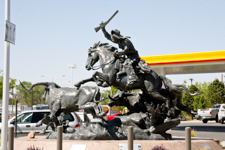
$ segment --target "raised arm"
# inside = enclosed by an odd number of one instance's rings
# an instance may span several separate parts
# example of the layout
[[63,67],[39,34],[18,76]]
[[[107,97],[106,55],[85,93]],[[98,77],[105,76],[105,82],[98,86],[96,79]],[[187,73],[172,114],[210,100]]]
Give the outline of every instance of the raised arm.
[[108,40],[112,41],[110,34],[105,30],[105,27],[103,27],[101,28],[104,34],[104,35]]

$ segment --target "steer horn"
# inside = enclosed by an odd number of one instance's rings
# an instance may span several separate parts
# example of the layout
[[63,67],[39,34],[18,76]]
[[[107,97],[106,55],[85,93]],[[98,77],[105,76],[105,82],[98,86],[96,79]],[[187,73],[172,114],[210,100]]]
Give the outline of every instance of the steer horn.
[[49,85],[48,82],[40,82],[32,85],[30,89],[28,89],[20,82],[22,81],[19,81],[22,87],[27,90],[30,91],[36,86],[40,85],[47,86]]
[[113,101],[117,101],[113,98],[108,94],[109,99]]

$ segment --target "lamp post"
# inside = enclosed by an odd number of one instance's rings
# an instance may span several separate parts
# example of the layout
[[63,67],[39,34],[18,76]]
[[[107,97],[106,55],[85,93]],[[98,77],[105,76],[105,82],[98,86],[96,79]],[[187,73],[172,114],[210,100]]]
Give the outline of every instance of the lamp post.
[[189,80],[191,81],[191,85],[192,85],[192,81],[195,79],[191,78]]
[[71,79],[70,84],[71,82],[71,89],[73,86],[73,69],[77,68],[76,67],[76,65],[74,64],[68,64],[68,68],[71,68]]
[[53,76],[42,74],[41,77],[48,76],[52,78],[52,83],[53,81],[53,79],[58,76],[64,76],[62,77],[66,76],[64,74],[60,74]]
[[23,97],[23,95],[21,94],[14,94],[13,97],[14,100],[15,98],[16,102],[16,106],[15,119],[15,137],[17,137],[17,103],[19,99],[20,101]]

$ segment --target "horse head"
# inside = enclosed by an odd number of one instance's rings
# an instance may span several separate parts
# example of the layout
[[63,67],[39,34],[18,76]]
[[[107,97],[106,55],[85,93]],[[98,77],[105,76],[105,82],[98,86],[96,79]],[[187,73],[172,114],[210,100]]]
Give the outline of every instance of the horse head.
[[108,43],[103,43],[97,42],[99,43],[95,43],[94,46],[89,48],[88,51],[88,57],[86,63],[86,69],[89,70],[93,68],[94,64],[100,60],[100,64],[102,67],[102,64],[108,64],[108,62],[113,62],[111,61],[115,59],[115,56],[114,58],[113,53],[117,48],[114,47],[109,45]]

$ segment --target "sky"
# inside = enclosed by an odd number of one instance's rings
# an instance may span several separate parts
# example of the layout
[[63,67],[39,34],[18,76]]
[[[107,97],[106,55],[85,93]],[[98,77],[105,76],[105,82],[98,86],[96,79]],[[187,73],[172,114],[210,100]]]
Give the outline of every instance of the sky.
[[[28,81],[34,83],[51,81],[54,75],[53,81],[61,86],[66,87],[70,87],[71,71],[67,65],[70,63],[75,63],[77,67],[73,71],[73,82],[75,83],[83,79],[90,78],[95,71],[87,71],[85,67],[88,54],[87,52],[88,48],[98,41],[105,42],[117,47],[118,46],[107,40],[101,31],[96,33],[94,29],[103,21],[107,21],[116,10],[120,11],[105,28],[109,32],[114,29],[119,29],[122,35],[132,37],[130,39],[138,51],[140,56],[144,56],[185,53],[225,50],[225,0],[139,0],[115,0],[111,1],[99,0],[68,0],[64,1],[60,0],[11,0],[11,10],[10,21],[16,25],[16,38],[15,45],[10,44],[10,77],[22,81]],[[173,83],[181,83],[185,80],[190,84],[190,78],[194,79],[193,83],[198,82],[211,82],[216,78],[221,79],[221,73],[209,74],[167,75],[171,79]],[[4,66],[4,35],[5,13],[5,1],[1,0],[0,5],[0,69],[3,70]],[[86,85],[97,85],[94,83],[86,83]],[[50,76],[41,77],[42,73]],[[64,74],[64,77],[58,74]]]

